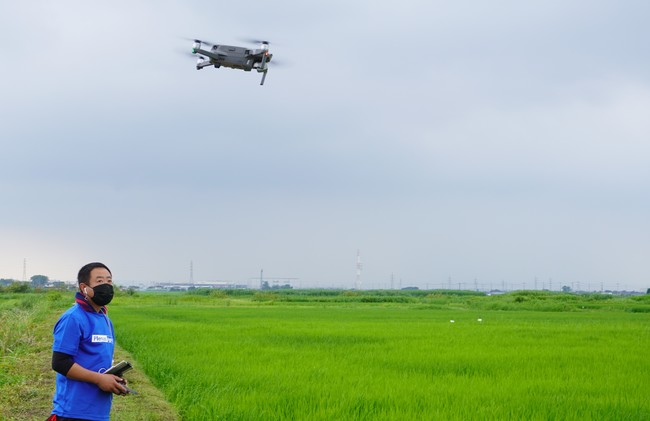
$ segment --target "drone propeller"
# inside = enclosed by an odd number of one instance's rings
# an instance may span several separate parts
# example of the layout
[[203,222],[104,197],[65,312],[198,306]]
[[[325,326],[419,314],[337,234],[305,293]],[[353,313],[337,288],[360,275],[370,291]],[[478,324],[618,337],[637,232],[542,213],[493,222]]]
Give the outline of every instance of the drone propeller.
[[206,58],[204,57],[203,57],[199,54],[197,54],[190,52],[186,50],[178,50],[177,53],[187,57],[190,57],[194,59],[199,58]]
[[240,41],[248,43],[255,44],[259,45],[262,50],[268,52],[271,42],[267,40],[263,40],[248,38],[244,38],[240,39]]
[[208,46],[213,46],[217,44],[207,41],[203,40],[195,39],[192,41],[207,45]]
[[197,38],[192,38],[182,37],[183,40],[201,44],[205,45],[209,47],[216,45],[218,45],[209,41],[202,40]]
[[240,39],[242,42],[246,42],[256,44],[266,44],[266,45],[270,44],[270,41],[266,40],[262,40],[250,38],[242,38]]

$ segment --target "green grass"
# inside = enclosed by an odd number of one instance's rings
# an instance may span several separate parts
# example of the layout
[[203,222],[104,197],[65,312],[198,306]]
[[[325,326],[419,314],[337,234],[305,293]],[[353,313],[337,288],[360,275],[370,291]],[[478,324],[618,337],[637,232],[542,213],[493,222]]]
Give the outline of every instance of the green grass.
[[[248,300],[180,295],[176,299],[143,297],[115,305],[112,313],[123,345],[137,356],[138,362],[186,419],[308,419],[312,420],[355,419],[389,420],[418,419],[650,419],[650,371],[646,355],[650,345],[649,314],[629,311],[630,303],[607,300],[609,305],[596,311],[587,307],[591,299],[524,295],[501,297],[412,297],[410,303],[349,301],[293,300],[282,299]],[[489,310],[495,304],[512,311]],[[643,308],[647,303],[634,302]]]
[[[73,295],[69,293],[53,292],[49,293],[9,294],[0,292],[0,421],[42,421],[48,417],[52,408],[52,398],[55,387],[55,374],[51,367],[52,329],[60,314],[73,303]],[[135,370],[127,376],[131,387],[141,393],[137,396],[115,397],[111,419],[115,421],[177,421],[179,418],[176,411],[164,398],[159,390],[154,387],[144,373]],[[129,359],[133,357],[117,346],[116,351],[116,359]]]
[[[650,420],[650,364],[646,363],[650,340],[650,296],[618,297],[598,294],[580,295],[527,291],[491,297],[475,293],[447,291],[339,291],[322,290],[288,291],[200,291],[189,294],[119,294],[110,306],[118,341],[118,359],[129,359],[136,368],[127,377],[140,396],[116,397],[111,420],[334,420],[573,420]],[[0,292],[0,420],[42,420],[50,411],[55,376],[49,367],[51,352],[51,330],[60,313],[72,303],[72,293],[21,294]]]

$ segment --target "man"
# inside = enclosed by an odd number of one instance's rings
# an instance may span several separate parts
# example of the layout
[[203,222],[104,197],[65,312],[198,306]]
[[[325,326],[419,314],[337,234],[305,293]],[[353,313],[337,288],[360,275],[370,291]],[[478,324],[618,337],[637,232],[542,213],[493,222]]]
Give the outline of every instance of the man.
[[48,420],[65,421],[72,420],[109,421],[113,393],[123,395],[127,393],[126,382],[119,377],[111,374],[102,374],[112,365],[114,348],[114,332],[112,323],[108,317],[106,306],[113,298],[112,274],[106,265],[96,262],[83,266],[78,273],[78,291],[75,297],[76,303],[60,317],[54,328],[52,367],[57,373],[52,415]]

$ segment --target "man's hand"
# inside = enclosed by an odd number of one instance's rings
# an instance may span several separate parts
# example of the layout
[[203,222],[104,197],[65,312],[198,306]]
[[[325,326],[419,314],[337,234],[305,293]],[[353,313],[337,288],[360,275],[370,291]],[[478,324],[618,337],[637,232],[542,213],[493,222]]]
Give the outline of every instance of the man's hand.
[[114,375],[110,374],[101,374],[96,384],[102,391],[112,393],[119,395],[126,395],[128,392],[126,386],[126,380]]
[[75,362],[68,372],[66,377],[76,380],[88,382],[96,384],[102,391],[119,395],[124,395],[128,393],[126,386],[126,380],[115,375],[109,374],[102,374],[85,369]]

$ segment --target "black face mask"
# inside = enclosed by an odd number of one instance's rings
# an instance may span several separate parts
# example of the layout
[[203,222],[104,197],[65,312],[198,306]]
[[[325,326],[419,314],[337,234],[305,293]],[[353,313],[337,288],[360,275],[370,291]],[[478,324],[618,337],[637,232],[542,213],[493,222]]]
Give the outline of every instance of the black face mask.
[[114,294],[113,286],[109,284],[102,284],[92,288],[94,292],[94,296],[91,298],[94,303],[100,306],[104,306],[108,304],[112,301]]

